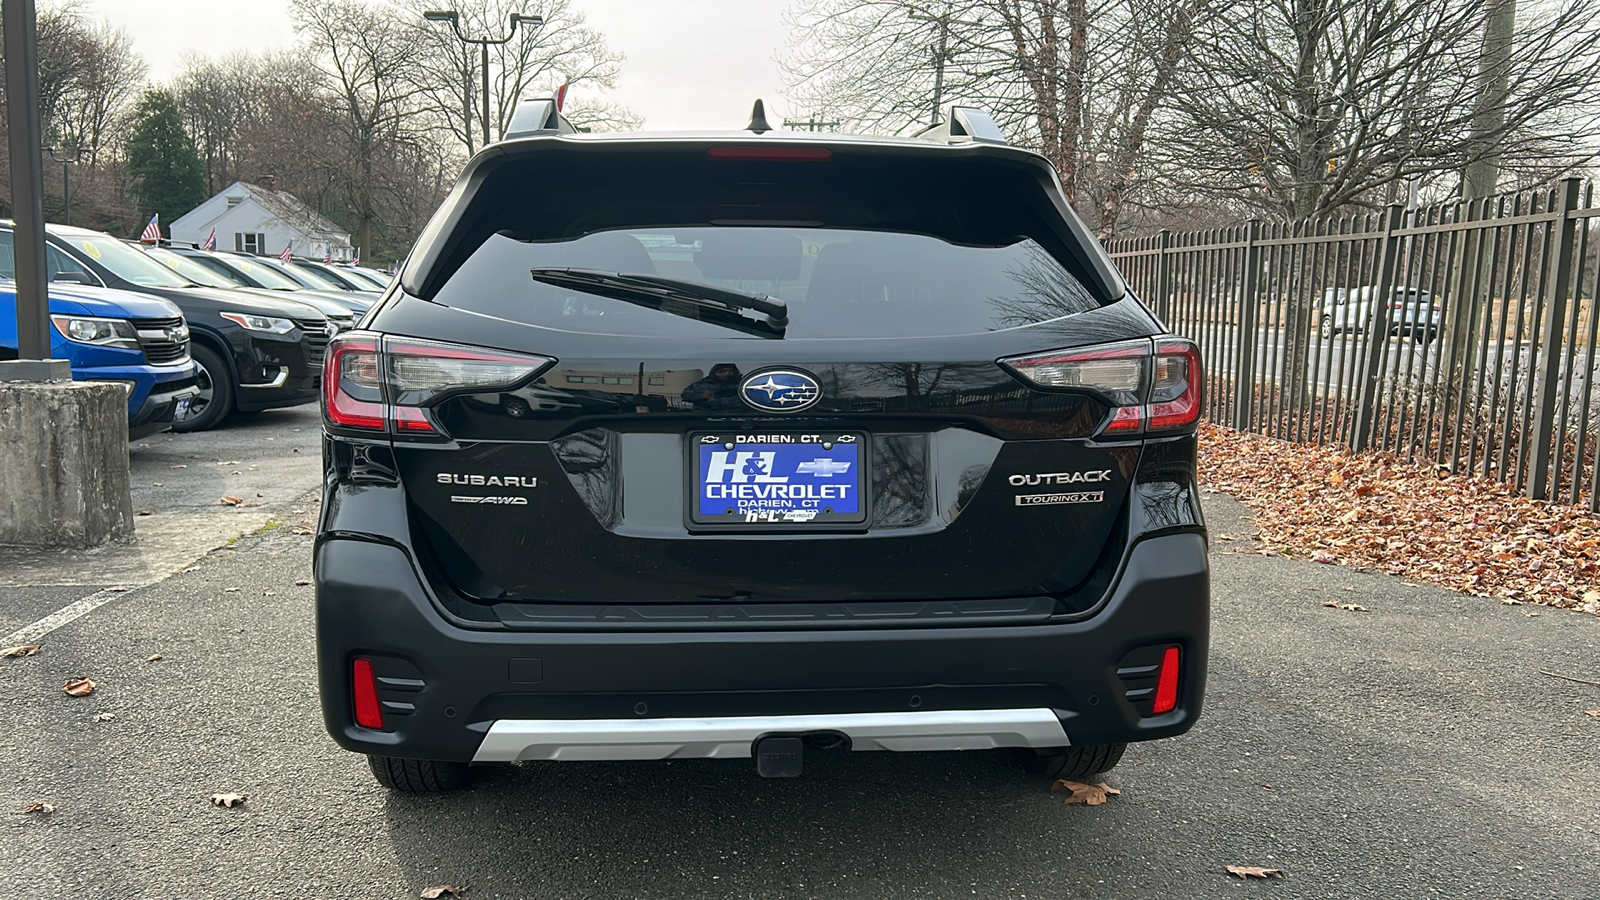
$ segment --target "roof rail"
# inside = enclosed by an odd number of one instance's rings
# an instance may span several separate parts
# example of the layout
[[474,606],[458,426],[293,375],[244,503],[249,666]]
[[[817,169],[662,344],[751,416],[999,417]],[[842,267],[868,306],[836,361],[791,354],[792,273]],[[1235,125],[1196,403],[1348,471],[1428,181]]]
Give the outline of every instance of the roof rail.
[[952,106],[947,120],[936,124],[915,134],[914,138],[941,143],[958,143],[975,142],[1004,145],[1009,143],[991,115],[985,110],[974,107]]
[[507,140],[544,135],[567,134],[576,133],[577,129],[560,112],[553,98],[523,100],[519,103],[513,113],[502,139]]

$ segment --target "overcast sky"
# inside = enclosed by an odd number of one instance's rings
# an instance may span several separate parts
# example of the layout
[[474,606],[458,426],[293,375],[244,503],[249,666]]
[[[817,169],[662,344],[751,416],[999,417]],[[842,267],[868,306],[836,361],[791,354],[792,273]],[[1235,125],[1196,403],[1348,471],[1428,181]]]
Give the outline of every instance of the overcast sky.
[[[619,86],[611,97],[643,115],[650,130],[740,128],[746,123],[753,100],[762,96],[774,121],[791,114],[782,97],[782,80],[775,58],[784,50],[785,32],[780,18],[788,0],[572,0],[572,7],[585,13],[589,25],[604,34],[610,46],[626,55]],[[218,55],[236,51],[283,48],[295,44],[286,0],[254,0],[245,4],[224,0],[88,0],[87,8],[130,33],[137,51],[150,63],[152,79],[165,80],[178,72],[185,54]]]

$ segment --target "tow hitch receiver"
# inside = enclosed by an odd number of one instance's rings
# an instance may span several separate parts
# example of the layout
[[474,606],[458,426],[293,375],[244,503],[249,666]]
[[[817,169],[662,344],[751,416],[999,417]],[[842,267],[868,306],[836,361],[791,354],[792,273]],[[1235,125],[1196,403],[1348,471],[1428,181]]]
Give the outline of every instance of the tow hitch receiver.
[[756,739],[752,745],[752,754],[756,760],[759,775],[766,778],[793,778],[801,775],[803,766],[804,742],[802,738],[797,736],[769,736]]

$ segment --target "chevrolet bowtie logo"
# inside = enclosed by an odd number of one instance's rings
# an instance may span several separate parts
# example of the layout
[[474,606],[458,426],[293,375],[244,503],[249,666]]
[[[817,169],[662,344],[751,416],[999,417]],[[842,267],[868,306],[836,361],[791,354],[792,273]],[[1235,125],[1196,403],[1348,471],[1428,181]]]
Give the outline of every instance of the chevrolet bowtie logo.
[[811,461],[798,463],[795,471],[800,474],[812,474],[819,477],[831,477],[835,475],[846,473],[852,464],[846,461],[838,461],[831,458],[817,458]]

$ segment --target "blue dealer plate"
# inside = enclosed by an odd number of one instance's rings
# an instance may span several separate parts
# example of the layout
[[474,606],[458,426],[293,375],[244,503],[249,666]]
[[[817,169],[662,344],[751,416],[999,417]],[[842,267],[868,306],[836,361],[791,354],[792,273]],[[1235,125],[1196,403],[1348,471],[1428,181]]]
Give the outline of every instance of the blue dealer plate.
[[692,434],[696,457],[690,483],[694,493],[690,516],[695,523],[767,527],[785,527],[865,522],[863,435],[848,433],[742,434]]

